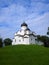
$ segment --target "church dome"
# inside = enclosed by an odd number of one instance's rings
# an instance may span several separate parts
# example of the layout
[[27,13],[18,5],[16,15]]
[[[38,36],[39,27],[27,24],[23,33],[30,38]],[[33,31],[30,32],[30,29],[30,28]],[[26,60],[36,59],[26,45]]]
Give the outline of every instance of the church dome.
[[27,24],[25,22],[21,24],[21,28],[23,26],[27,26]]

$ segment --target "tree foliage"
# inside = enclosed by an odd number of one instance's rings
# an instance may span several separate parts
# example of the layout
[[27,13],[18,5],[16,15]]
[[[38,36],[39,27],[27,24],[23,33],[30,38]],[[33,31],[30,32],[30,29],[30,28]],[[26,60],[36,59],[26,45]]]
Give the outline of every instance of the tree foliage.
[[5,38],[7,39],[4,39],[5,46],[10,45],[11,45],[12,41],[10,38]]
[[0,47],[2,47],[3,41],[2,43],[2,38],[0,38]]
[[45,36],[42,36],[38,35],[37,38],[39,40],[43,42],[44,42],[44,46],[47,47],[49,47],[49,37]]
[[47,35],[49,35],[49,26],[48,28]]

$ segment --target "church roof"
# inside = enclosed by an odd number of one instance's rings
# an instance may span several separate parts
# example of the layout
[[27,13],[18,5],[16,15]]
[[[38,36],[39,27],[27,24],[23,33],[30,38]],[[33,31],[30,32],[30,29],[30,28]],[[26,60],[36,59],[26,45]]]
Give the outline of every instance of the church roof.
[[21,24],[21,28],[22,26],[26,26],[28,25],[24,22]]
[[22,35],[20,34],[16,34],[18,35],[14,35],[17,36],[24,37],[26,35],[30,36],[33,35],[35,37],[37,36],[33,34],[27,34]]
[[25,29],[30,31],[30,29],[29,28]]

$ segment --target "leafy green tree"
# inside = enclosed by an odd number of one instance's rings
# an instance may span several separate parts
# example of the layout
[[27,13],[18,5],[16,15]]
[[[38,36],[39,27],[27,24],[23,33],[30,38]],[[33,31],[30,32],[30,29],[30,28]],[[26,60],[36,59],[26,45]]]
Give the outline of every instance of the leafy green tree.
[[47,35],[49,35],[49,26],[48,29]]
[[43,42],[45,47],[49,47],[49,37],[45,36],[41,36],[39,35],[38,34],[37,39]]
[[9,38],[5,38],[7,39],[4,39],[5,46],[10,45],[12,44],[12,40]]
[[0,47],[2,47],[3,41],[2,43],[2,38],[0,38]]

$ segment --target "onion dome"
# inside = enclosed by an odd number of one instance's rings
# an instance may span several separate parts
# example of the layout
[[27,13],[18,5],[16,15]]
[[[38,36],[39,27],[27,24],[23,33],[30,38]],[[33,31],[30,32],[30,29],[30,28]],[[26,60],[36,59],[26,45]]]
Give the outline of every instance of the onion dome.
[[23,26],[27,26],[27,24],[25,22],[21,24],[21,28]]

